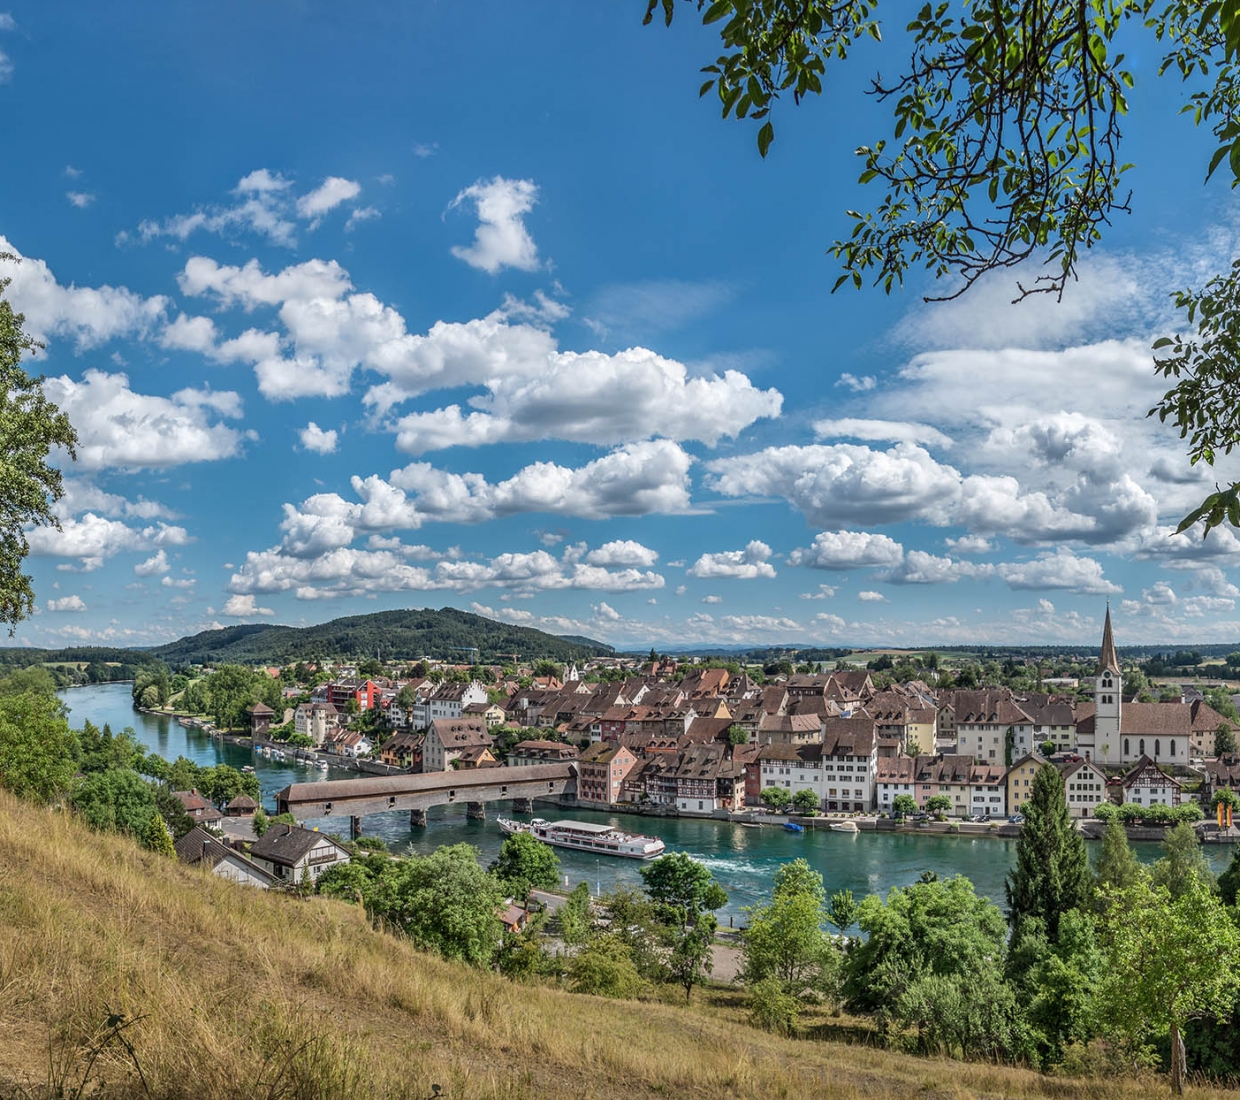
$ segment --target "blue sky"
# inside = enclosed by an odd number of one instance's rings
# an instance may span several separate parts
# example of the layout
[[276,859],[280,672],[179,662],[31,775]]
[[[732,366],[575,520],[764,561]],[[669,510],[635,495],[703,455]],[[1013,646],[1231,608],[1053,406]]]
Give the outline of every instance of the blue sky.
[[[1173,321],[1167,289],[1200,282],[1233,258],[1240,224],[1227,188],[1201,185],[1210,142],[1176,114],[1178,88],[1139,81],[1125,138],[1135,198],[1060,302],[1013,304],[1010,279],[981,284],[952,305],[923,305],[924,280],[897,294],[830,292],[839,270],[825,251],[865,200],[852,150],[882,134],[883,115],[862,91],[885,55],[872,45],[832,76],[822,101],[777,108],[777,140],[763,163],[750,125],[724,121],[695,92],[714,45],[686,5],[674,30],[639,26],[644,4],[367,4],[359,11],[307,4],[11,3],[0,9],[0,101],[10,153],[0,186],[0,248],[21,254],[8,294],[49,346],[39,365],[83,441],[59,509],[63,530],[31,533],[39,613],[17,631],[20,644],[150,644],[241,620],[307,623],[379,609],[446,605],[618,644],[1093,642],[1109,598],[1120,643],[1238,639],[1237,537],[1170,538],[1170,529],[1213,482],[1190,468],[1174,435],[1143,416],[1160,392],[1147,348]],[[1137,43],[1137,73],[1153,75]]]

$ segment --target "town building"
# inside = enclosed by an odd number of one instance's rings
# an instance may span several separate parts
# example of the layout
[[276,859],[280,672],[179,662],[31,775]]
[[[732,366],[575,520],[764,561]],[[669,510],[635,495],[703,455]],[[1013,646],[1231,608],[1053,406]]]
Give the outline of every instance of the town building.
[[205,868],[213,875],[230,881],[263,889],[281,885],[280,878],[234,849],[227,846],[200,826],[196,826],[173,845],[179,861],[188,865]]
[[423,772],[443,772],[452,768],[452,762],[468,749],[479,747],[490,749],[493,740],[480,721],[470,719],[435,718],[431,723],[425,737],[423,748]]
[[1065,800],[1070,817],[1084,819],[1093,817],[1098,805],[1108,800],[1108,777],[1097,765],[1083,759],[1057,764],[1063,779]]
[[578,771],[577,782],[578,800],[610,806],[624,800],[624,782],[638,763],[638,757],[623,744],[599,742],[584,750],[578,759]]
[[327,868],[350,861],[349,852],[325,834],[282,823],[269,825],[263,836],[252,844],[250,855],[254,863],[287,885],[297,885],[305,881],[314,882]]
[[1163,772],[1149,756],[1143,755],[1124,776],[1122,782],[1123,802],[1145,806],[1155,805],[1178,806],[1181,801],[1182,786],[1177,780]]

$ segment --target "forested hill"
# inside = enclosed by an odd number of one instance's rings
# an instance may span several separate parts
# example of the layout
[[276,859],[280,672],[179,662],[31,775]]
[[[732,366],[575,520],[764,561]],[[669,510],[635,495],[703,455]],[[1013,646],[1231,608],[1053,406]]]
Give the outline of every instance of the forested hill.
[[318,658],[380,656],[383,660],[431,657],[468,663],[472,658],[466,647],[476,647],[480,661],[487,662],[516,653],[522,661],[545,658],[562,662],[613,653],[612,647],[586,638],[563,638],[533,629],[507,624],[451,608],[389,611],[342,618],[305,628],[260,624],[250,624],[203,632],[147,651],[171,665],[235,663],[281,663]]

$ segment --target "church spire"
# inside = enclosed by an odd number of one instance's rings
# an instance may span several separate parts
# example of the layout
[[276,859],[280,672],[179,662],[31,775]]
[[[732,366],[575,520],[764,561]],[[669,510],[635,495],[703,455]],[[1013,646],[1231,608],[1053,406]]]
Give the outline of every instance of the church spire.
[[1108,670],[1119,676],[1121,670],[1114,643],[1110,613],[1108,602],[1101,648],[1095,675],[1099,675],[1103,672]]

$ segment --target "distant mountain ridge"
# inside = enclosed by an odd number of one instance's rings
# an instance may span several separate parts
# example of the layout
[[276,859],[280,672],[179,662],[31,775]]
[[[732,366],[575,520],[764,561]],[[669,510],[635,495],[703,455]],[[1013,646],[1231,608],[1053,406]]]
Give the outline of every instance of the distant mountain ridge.
[[272,624],[248,624],[207,631],[145,651],[171,664],[263,663],[280,664],[290,661],[337,657],[379,657],[384,660],[415,659],[425,656],[467,664],[473,655],[466,650],[473,646],[484,663],[517,653],[521,660],[550,659],[561,662],[613,654],[613,647],[585,637],[564,638],[526,627],[503,623],[453,608],[388,611],[345,617],[309,627],[294,627]]

